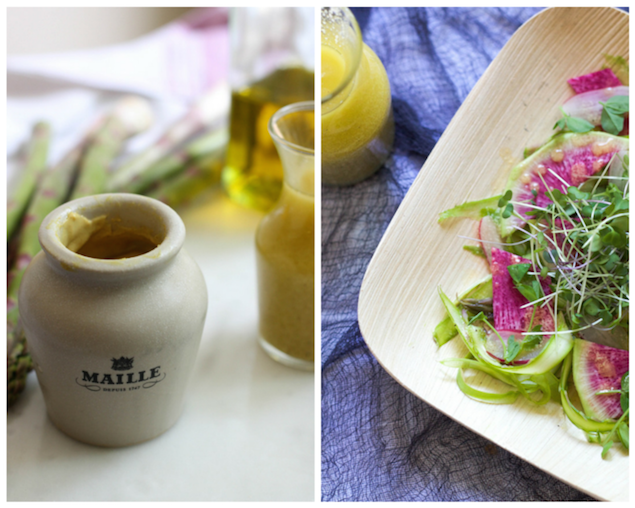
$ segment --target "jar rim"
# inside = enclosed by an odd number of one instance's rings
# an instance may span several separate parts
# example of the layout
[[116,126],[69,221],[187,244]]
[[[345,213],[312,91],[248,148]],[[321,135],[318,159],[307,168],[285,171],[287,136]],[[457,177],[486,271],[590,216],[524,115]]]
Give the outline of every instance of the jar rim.
[[[185,239],[185,226],[177,213],[167,205],[157,200],[136,194],[118,193],[107,193],[80,198],[61,205],[46,216],[39,229],[39,240],[43,250],[53,265],[67,273],[91,274],[99,278],[111,278],[115,275],[142,275],[154,272],[176,256],[182,247]],[[73,251],[60,239],[59,234],[63,224],[67,221],[71,211],[87,219],[93,219],[101,215],[113,216],[134,216],[141,226],[146,219],[146,224],[156,228],[162,225],[163,230],[158,233],[160,240],[155,248],[140,255],[119,259],[104,259],[85,256]]]
[[289,114],[301,111],[315,111],[315,105],[314,101],[304,101],[287,105],[275,112],[270,119],[268,125],[268,130],[270,135],[276,143],[280,143],[291,150],[304,155],[314,156],[315,150],[307,147],[296,144],[286,139],[279,134],[275,128],[275,126],[281,118]]
[[[354,15],[350,9],[346,7],[323,7],[321,11],[322,15],[321,22],[323,23],[329,19],[328,13],[332,11],[337,11],[342,13],[351,26],[355,35],[355,46],[353,50],[349,68],[347,73],[344,78],[336,88],[332,92],[321,98],[321,103],[325,104],[335,98],[347,88],[354,78],[356,74],[361,61],[363,46],[362,34],[357,21]],[[323,27],[321,32],[324,32]]]

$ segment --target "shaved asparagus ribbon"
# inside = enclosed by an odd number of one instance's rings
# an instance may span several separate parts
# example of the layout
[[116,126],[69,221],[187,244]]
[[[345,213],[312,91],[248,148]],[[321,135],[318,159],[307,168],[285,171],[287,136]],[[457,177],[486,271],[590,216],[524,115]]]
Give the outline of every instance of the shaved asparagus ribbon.
[[[570,351],[573,345],[573,341],[570,334],[560,329],[554,333],[541,353],[526,365],[518,366],[502,366],[489,356],[484,347],[484,342],[481,329],[470,325],[466,322],[457,306],[439,289],[439,293],[448,314],[470,354],[464,359],[444,359],[441,363],[446,366],[458,368],[457,381],[458,386],[466,395],[484,402],[499,404],[507,404],[515,402],[517,396],[521,395],[531,402],[538,405],[546,404],[551,398],[553,389],[559,384],[552,371]],[[482,391],[468,385],[465,380],[462,372],[466,367],[483,372],[516,389],[500,394]],[[539,391],[543,394],[537,399],[532,395]]]
[[559,387],[561,403],[565,413],[569,419],[575,426],[588,433],[609,432],[614,429],[616,422],[611,420],[600,421],[594,420],[588,417],[572,405],[568,396],[567,385],[572,363],[572,354],[568,354],[563,363]]
[[[546,404],[558,390],[563,411],[572,423],[587,434],[589,441],[598,442],[604,445],[602,455],[603,459],[613,443],[611,439],[628,414],[628,410],[618,421],[609,420],[599,421],[590,418],[573,406],[567,393],[567,383],[571,372],[573,339],[571,334],[561,329],[565,320],[560,320],[560,325],[540,354],[527,364],[517,367],[501,365],[489,356],[484,348],[483,331],[479,328],[468,324],[458,307],[439,289],[439,293],[451,321],[469,352],[466,358],[454,358],[441,360],[442,365],[458,369],[456,380],[459,389],[470,398],[486,403],[495,404],[514,404],[520,395],[535,405]],[[480,390],[468,384],[464,376],[464,369],[471,369],[482,372],[515,389],[501,393],[494,393]],[[555,376],[554,371],[562,364],[560,379]],[[628,448],[628,441],[620,438]],[[543,395],[536,398],[538,391]],[[601,434],[606,434],[603,440]]]
[[[457,335],[457,330],[455,325],[450,316],[446,316],[437,326],[433,332],[433,336],[439,348],[452,339]],[[492,276],[490,275],[484,279],[473,287],[462,294],[459,295],[459,300],[470,297],[471,298],[483,298],[492,296]]]
[[[473,358],[471,354],[464,359],[455,358],[442,360],[443,365],[459,369],[457,375],[457,383],[462,392],[470,397],[483,402],[495,404],[513,404],[519,395],[523,395],[530,402],[537,405],[544,405],[551,399],[552,387],[557,385],[557,379],[550,371],[542,375],[522,376],[506,375],[487,365]],[[477,370],[485,373],[517,389],[502,393],[495,393],[479,390],[467,384],[463,376],[463,370],[468,368]],[[541,396],[537,399],[531,395],[541,391]]]

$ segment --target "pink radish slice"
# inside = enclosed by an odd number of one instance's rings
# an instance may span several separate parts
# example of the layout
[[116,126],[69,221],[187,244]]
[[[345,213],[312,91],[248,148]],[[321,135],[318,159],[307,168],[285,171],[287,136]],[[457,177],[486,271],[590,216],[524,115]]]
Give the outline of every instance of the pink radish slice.
[[489,216],[485,216],[479,221],[478,234],[482,248],[486,256],[488,262],[491,266],[492,260],[492,248],[498,246],[502,246],[502,240],[498,231],[498,227],[494,220]]
[[[493,247],[492,252],[492,261],[491,266],[492,276],[494,323],[496,330],[528,330],[533,310],[532,306],[521,308],[529,302],[516,288],[507,267],[514,264],[525,263],[530,263],[530,261],[519,256]],[[531,327],[541,324],[543,332],[554,331],[555,327],[550,309],[546,307],[537,307]],[[550,294],[549,278],[540,278],[541,285],[545,294]]]
[[620,81],[610,68],[606,68],[592,73],[572,78],[567,81],[576,93],[582,93],[603,88],[618,86],[622,84]]
[[621,378],[629,368],[629,352],[623,350],[597,344],[576,338],[574,343],[573,354],[573,375],[577,391],[586,414],[599,420],[610,418],[618,419],[623,413],[620,402],[620,394],[597,394],[597,392],[607,390],[621,390]]
[[[515,212],[522,216],[531,208],[522,204],[535,200],[536,206],[545,207],[552,202],[546,190],[557,189],[566,194],[569,185],[577,186],[585,181],[592,175],[602,170],[609,162],[615,153],[628,148],[628,139],[617,137],[600,131],[594,131],[584,134],[567,133],[556,136],[532,155],[513,168],[508,184],[508,189],[512,190]],[[524,224],[524,220],[513,215],[509,218],[500,220],[500,233],[502,237],[507,237]],[[536,196],[532,195],[535,190]]]
[[595,126],[601,125],[601,116],[603,107],[599,102],[605,102],[613,96],[629,96],[629,86],[616,86],[594,90],[578,94],[569,99],[563,104],[562,108],[564,112],[571,116],[582,118],[588,121]]

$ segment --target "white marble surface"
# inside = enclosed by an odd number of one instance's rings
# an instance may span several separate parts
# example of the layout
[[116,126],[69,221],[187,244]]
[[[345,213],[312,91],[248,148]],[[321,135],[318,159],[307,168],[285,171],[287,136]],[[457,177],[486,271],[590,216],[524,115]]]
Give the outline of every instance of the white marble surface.
[[34,373],[30,374],[26,390],[7,414],[7,501],[310,501],[314,499],[315,445],[314,374],[296,371],[277,364],[266,355],[256,343],[257,313],[254,246],[253,239],[260,214],[237,207],[220,194],[215,194],[201,205],[182,212],[187,231],[186,247],[203,271],[209,291],[209,311],[184,413],[175,426],[163,435],[146,443],[122,449],[97,448],[74,441],[57,430],[47,418],[41,391]]

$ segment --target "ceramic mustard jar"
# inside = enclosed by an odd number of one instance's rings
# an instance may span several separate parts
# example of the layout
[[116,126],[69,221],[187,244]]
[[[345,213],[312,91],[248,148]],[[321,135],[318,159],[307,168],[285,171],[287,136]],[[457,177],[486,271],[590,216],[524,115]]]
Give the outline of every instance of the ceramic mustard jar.
[[170,428],[181,414],[188,381],[192,372],[202,333],[207,309],[207,289],[200,269],[184,249],[185,226],[176,212],[159,201],[133,194],[103,194],[79,199],[60,206],[45,218],[39,230],[39,239],[43,250],[31,262],[21,283],[19,297],[22,322],[50,419],[61,431],[80,441],[95,445],[114,447],[130,445],[152,439]]

